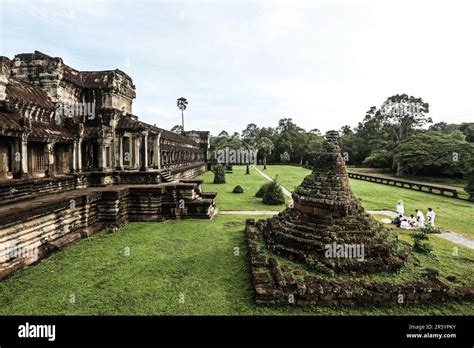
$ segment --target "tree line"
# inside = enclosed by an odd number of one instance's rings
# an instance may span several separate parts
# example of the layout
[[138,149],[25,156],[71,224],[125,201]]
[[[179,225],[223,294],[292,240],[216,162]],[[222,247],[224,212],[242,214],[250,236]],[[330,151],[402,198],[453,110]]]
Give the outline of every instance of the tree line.
[[[442,176],[463,178],[471,175],[474,167],[474,122],[457,124],[442,122],[434,123],[429,115],[429,104],[420,98],[403,94],[397,94],[386,99],[383,105],[370,107],[360,122],[353,128],[346,124],[340,128],[340,145],[345,160],[348,165],[364,167],[383,168],[397,174]],[[258,149],[258,160],[262,163],[288,163],[312,166],[317,153],[321,151],[324,138],[319,129],[306,130],[298,125],[290,118],[279,119],[277,127],[260,127],[252,122],[240,133],[236,132],[231,134],[224,130],[211,138],[211,153],[216,150],[225,148],[236,149]]]

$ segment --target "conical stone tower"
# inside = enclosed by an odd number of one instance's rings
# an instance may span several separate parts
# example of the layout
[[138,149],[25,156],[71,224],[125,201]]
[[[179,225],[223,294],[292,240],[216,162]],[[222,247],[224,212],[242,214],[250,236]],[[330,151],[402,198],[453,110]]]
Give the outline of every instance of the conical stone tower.
[[366,213],[356,198],[351,189],[345,164],[340,152],[337,132],[331,131],[326,134],[323,152],[317,156],[313,172],[307,176],[293,194],[294,206],[274,217],[256,224],[257,229],[262,234],[266,247],[271,251],[290,260],[310,265],[316,265],[336,272],[363,273],[372,273],[384,271],[395,271],[399,269],[408,253],[408,249],[399,247],[396,235],[385,229],[385,227]]

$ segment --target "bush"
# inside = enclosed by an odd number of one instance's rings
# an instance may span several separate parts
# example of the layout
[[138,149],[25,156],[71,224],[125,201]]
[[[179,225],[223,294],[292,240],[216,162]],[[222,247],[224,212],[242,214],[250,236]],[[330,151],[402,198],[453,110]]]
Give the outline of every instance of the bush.
[[428,240],[427,232],[426,232],[422,230],[417,231],[419,232],[414,232],[411,236],[414,240],[413,250],[418,253],[427,254],[431,253],[432,249],[432,246],[427,242],[423,242],[424,240]]
[[235,193],[242,193],[244,192],[243,188],[239,185],[238,185],[235,187],[234,188],[232,192]]
[[432,249],[432,247],[429,243],[425,242],[421,242],[420,240],[415,240],[413,247],[413,250],[416,252],[424,254],[428,254],[431,253]]
[[225,179],[225,167],[220,164],[219,164],[215,166],[213,170],[214,176],[214,184],[223,184],[226,182]]
[[265,185],[265,192],[263,196],[262,202],[265,204],[270,205],[276,205],[283,204],[285,201],[283,193],[280,185],[277,179],[275,179]]
[[264,186],[263,184],[257,192],[256,191],[255,197],[259,198],[263,198],[266,188],[266,184],[264,184]]
[[441,229],[439,227],[435,227],[431,226],[431,224],[427,223],[429,224],[426,224],[422,227],[419,228],[419,231],[426,234],[438,234],[442,233]]

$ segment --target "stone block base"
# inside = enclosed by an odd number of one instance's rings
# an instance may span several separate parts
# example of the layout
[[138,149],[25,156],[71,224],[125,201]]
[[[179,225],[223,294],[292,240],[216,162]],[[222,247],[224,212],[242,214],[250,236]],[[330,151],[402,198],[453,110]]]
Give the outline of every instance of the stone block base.
[[373,280],[367,280],[371,277],[332,277],[313,271],[307,270],[303,265],[291,262],[274,254],[266,248],[261,232],[257,229],[255,220],[251,219],[246,222],[245,233],[251,268],[252,280],[255,292],[255,300],[258,305],[276,306],[274,305],[287,306],[292,305],[301,307],[316,306],[373,306],[402,305],[433,301],[443,301],[453,299],[474,300],[474,287],[453,287],[442,282],[437,278],[436,271],[427,269],[420,271],[420,280],[398,284]]

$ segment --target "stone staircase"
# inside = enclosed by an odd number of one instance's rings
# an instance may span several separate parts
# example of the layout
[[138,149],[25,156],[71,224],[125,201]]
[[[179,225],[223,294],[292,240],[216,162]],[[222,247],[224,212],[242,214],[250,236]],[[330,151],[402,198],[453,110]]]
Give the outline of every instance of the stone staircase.
[[174,180],[174,179],[171,174],[169,170],[161,170],[159,173],[162,180],[162,181],[167,183],[169,182],[173,182]]

